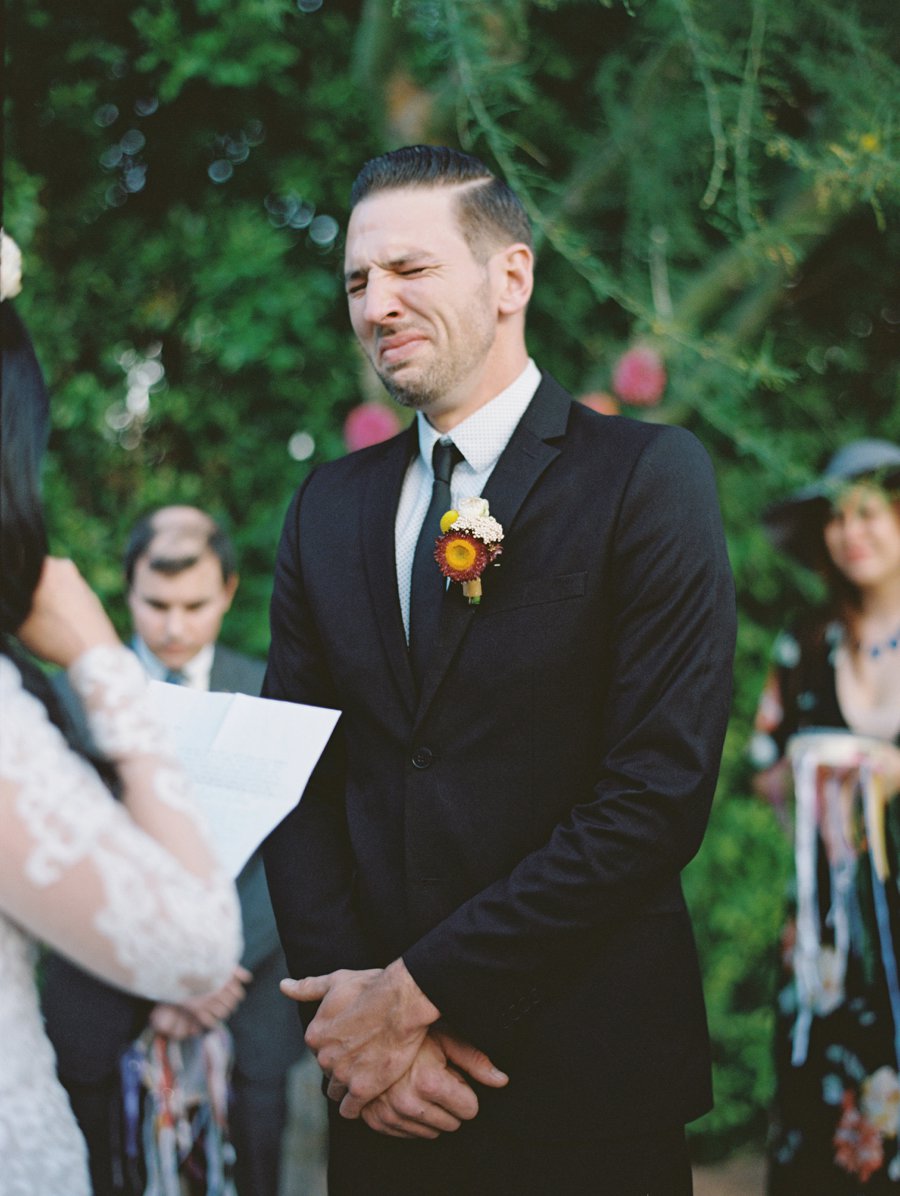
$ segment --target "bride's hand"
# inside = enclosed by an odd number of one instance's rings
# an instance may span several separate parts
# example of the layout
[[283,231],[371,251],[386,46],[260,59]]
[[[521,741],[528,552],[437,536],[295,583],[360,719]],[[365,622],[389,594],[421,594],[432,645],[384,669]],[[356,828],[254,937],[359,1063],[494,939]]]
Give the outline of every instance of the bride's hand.
[[99,600],[70,560],[48,557],[45,561],[40,579],[34,594],[31,611],[17,632],[17,637],[23,645],[40,658],[67,668],[88,649],[101,645],[116,645],[120,642],[113,626]]

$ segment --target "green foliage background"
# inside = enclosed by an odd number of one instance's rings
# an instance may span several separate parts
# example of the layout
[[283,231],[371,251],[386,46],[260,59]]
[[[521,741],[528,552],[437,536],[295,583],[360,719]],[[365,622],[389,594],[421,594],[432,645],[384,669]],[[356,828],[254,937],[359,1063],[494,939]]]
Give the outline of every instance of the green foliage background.
[[365,157],[413,140],[455,143],[495,163],[525,197],[537,228],[541,259],[529,333],[533,355],[576,394],[608,388],[616,356],[638,340],[663,353],[670,381],[664,403],[641,417],[683,424],[698,433],[716,463],[741,609],[734,715],[709,835],[686,877],[703,959],[716,1059],[717,1108],[693,1128],[695,1153],[710,1158],[762,1135],[772,1080],[769,1050],[774,953],[790,850],[770,812],[750,797],[744,750],[773,632],[800,602],[816,601],[816,582],[771,554],[758,526],[763,504],[808,479],[830,450],[859,435],[900,439],[898,390],[900,194],[896,6],[894,0],[737,0],[607,0],[220,0],[7,0],[5,226],[25,250],[26,288],[17,304],[30,326],[54,395],[54,429],[45,487],[55,547],[75,557],[125,628],[117,555],[133,519],[155,504],[180,501],[204,504],[233,528],[241,552],[243,583],[226,637],[249,651],[265,653],[271,571],[281,519],[290,495],[313,463],[343,453],[342,422],[355,403],[380,393],[350,338],[339,275],[348,186]]

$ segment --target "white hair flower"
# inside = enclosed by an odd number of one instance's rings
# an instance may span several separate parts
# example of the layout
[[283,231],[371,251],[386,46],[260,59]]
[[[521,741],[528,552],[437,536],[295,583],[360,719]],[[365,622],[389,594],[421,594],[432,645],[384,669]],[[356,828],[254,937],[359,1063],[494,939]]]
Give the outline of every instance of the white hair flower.
[[22,291],[22,257],[19,246],[0,228],[0,301],[14,298]]

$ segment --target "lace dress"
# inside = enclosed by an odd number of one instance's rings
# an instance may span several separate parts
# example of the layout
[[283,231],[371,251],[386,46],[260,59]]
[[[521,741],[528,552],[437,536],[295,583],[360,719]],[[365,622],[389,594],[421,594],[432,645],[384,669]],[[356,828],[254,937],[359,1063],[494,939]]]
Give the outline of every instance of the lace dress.
[[[900,1043],[896,1014],[899,997],[895,965],[900,945],[900,800],[895,796],[886,810],[886,879],[879,884],[869,858],[864,827],[858,818],[851,833],[856,855],[850,870],[839,872],[819,830],[807,875],[818,895],[815,999],[811,1017],[804,1013],[795,965],[802,946],[793,907],[782,932],[775,1037],[777,1087],[770,1144],[769,1196],[883,1196],[900,1192],[900,1081],[897,1068]],[[838,624],[831,624],[801,637],[783,634],[776,643],[774,664],[758,709],[752,752],[756,765],[777,779],[788,737],[806,727],[848,729],[836,693],[834,659],[842,637]],[[793,786],[770,783],[768,797],[791,819],[785,804]]]
[[[223,872],[203,881],[145,833],[108,792],[90,765],[70,749],[39,701],[23,688],[20,674],[9,658],[0,654],[0,828],[0,1196],[90,1196],[85,1147],[64,1092],[56,1078],[54,1053],[43,1031],[35,978],[36,941],[43,941],[110,982],[153,999],[177,1001],[217,988],[230,976],[240,949],[240,917],[234,891]],[[143,824],[196,833],[196,820],[181,771],[166,758],[160,729],[148,712],[143,669],[125,648],[102,647],[84,654],[68,672],[85,706],[95,743],[119,767],[128,767],[132,810]]]

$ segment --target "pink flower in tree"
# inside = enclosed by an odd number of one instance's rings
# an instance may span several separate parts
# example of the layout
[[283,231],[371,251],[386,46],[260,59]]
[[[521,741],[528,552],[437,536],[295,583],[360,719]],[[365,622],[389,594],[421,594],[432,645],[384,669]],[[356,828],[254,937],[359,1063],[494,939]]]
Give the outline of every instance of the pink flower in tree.
[[613,376],[613,388],[622,401],[634,406],[653,406],[660,402],[666,386],[667,376],[661,357],[654,349],[646,346],[637,346],[628,350],[620,357],[615,366]]
[[401,430],[401,423],[397,413],[390,408],[378,402],[368,402],[359,405],[352,409],[346,418],[343,430],[345,444],[348,451],[355,451],[385,441]]

